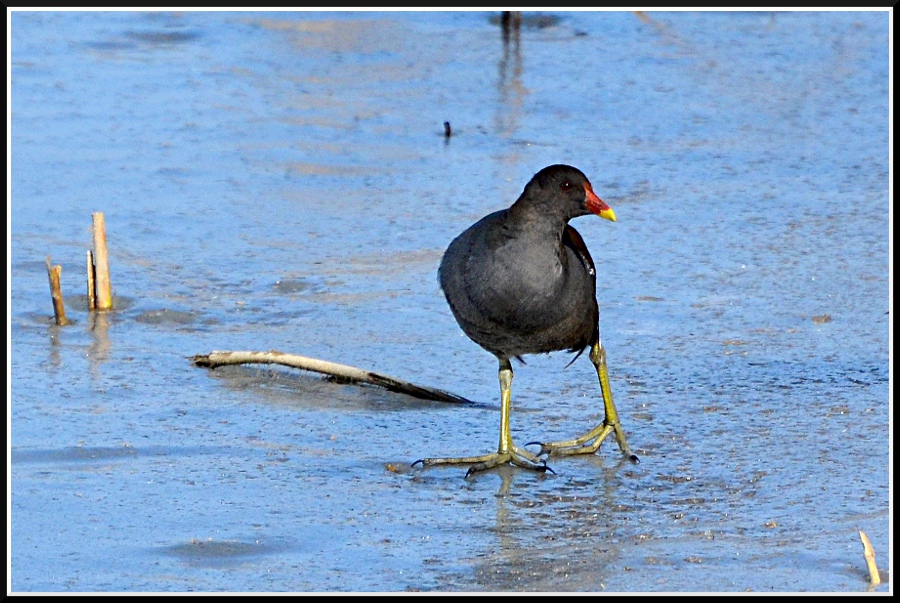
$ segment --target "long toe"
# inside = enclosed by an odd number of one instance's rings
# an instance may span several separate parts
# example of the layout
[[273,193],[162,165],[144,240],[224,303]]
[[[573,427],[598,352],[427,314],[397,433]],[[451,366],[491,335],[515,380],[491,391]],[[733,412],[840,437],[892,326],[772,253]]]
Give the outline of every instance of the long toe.
[[468,477],[476,473],[484,471],[505,465],[511,465],[541,472],[550,472],[555,474],[545,461],[525,449],[513,446],[512,450],[487,454],[479,456],[459,457],[443,457],[425,458],[415,461],[412,466],[421,465],[425,467],[466,464],[470,465],[465,477]]
[[618,445],[622,454],[633,462],[639,462],[638,458],[629,447],[625,438],[624,432],[618,423],[612,424],[604,422],[593,429],[581,436],[570,440],[551,442],[531,442],[526,445],[540,445],[540,450],[537,455],[548,455],[563,456],[583,454],[592,454],[597,452],[606,438],[611,434],[615,434]]

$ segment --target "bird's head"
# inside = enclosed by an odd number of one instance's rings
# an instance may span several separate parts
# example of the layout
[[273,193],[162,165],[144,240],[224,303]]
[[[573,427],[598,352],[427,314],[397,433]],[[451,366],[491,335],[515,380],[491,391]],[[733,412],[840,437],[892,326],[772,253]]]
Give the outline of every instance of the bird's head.
[[551,210],[564,212],[567,219],[592,213],[615,223],[616,219],[614,211],[593,191],[591,183],[581,171],[571,166],[559,164],[549,166],[538,172],[526,186],[523,195],[536,204],[547,204],[545,211]]

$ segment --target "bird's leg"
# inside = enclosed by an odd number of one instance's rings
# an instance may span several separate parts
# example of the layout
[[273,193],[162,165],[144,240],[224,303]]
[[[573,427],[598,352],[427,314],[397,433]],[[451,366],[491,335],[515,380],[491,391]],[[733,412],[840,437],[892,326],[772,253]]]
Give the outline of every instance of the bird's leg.
[[450,457],[428,458],[415,461],[413,465],[421,463],[424,467],[447,464],[472,464],[466,474],[466,478],[474,473],[510,463],[517,466],[544,472],[550,470],[545,461],[526,449],[515,445],[512,440],[510,428],[511,388],[513,373],[509,358],[500,358],[499,378],[501,390],[501,414],[499,443],[497,452],[480,456],[464,457]]
[[581,436],[570,440],[547,443],[539,443],[541,448],[540,454],[570,455],[595,453],[600,447],[602,443],[610,434],[614,433],[619,447],[622,453],[633,461],[638,461],[638,457],[634,455],[628,445],[613,401],[606,360],[606,352],[599,340],[591,346],[590,358],[597,371],[604,403],[605,418],[598,426]]

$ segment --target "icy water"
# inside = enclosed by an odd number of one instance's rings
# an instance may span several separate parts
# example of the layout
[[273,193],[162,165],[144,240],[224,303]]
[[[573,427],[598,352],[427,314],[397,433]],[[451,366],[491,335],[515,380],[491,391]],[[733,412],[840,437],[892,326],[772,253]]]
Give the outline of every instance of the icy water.
[[[495,13],[15,12],[11,13],[10,382],[10,590],[16,591],[867,591],[869,582],[857,529],[869,534],[882,570],[890,566],[890,407],[889,12],[609,12],[525,14],[521,30],[504,36]],[[641,464],[630,464],[608,441],[595,456],[549,460],[556,476],[511,468],[464,478],[466,467],[410,468],[422,456],[483,454],[497,447],[500,402],[496,360],[461,334],[437,286],[436,268],[448,242],[477,218],[512,203],[535,171],[560,161],[580,167],[618,216],[617,224],[586,216],[575,221],[598,265],[601,324],[618,410]],[[517,443],[573,437],[603,419],[599,390],[590,360],[557,353],[514,366],[512,429]],[[275,350],[359,366],[469,397],[476,405],[425,402],[376,388],[329,383],[313,373],[258,367],[211,370],[194,367],[189,357],[217,350]],[[95,316],[86,312],[84,268],[93,211],[105,213],[116,311]],[[54,327],[45,260],[60,264],[70,326]]]

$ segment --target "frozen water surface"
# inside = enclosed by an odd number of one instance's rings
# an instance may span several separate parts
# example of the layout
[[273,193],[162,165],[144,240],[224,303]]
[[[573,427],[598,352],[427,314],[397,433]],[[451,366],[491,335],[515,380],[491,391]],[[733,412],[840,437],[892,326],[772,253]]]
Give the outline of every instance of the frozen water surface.
[[[869,584],[857,528],[869,533],[882,569],[890,565],[890,407],[889,12],[634,12],[525,13],[521,29],[504,37],[495,12],[11,12],[10,383],[10,587],[18,591],[866,591]],[[533,172],[558,161],[580,167],[619,216],[616,224],[586,217],[576,221],[599,267],[601,323],[618,409],[641,464],[625,462],[610,441],[593,457],[550,459],[555,476],[508,468],[464,479],[465,467],[409,469],[423,456],[487,453],[496,446],[500,410],[496,360],[462,335],[439,291],[435,274],[443,249],[466,225],[514,200]],[[572,437],[602,419],[599,389],[587,355],[565,370],[569,357],[559,352],[514,368],[512,429],[518,443]],[[327,382],[310,373],[268,368],[199,369],[188,357],[212,351],[272,349],[360,366],[470,397],[471,407],[425,402],[382,390]],[[83,275],[92,211],[105,213],[116,311],[95,317],[86,312]],[[54,327],[44,260],[60,264],[71,327]]]

